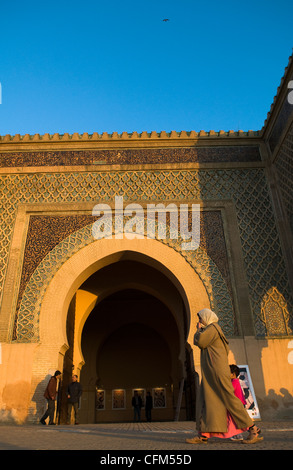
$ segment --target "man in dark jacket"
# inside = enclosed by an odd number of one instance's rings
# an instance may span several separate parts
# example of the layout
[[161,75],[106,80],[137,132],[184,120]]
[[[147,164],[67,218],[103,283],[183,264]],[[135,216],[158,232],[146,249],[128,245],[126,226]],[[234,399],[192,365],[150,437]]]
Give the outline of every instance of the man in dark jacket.
[[153,400],[151,395],[149,391],[147,393],[145,405],[145,412],[147,421],[150,422],[151,420],[151,414],[153,406]]
[[141,415],[142,401],[141,397],[135,389],[134,394],[134,395],[132,399],[132,405],[134,409],[134,421],[136,421],[136,420],[140,422],[141,418]]
[[57,385],[58,379],[60,379],[62,374],[58,369],[50,379],[47,386],[45,391],[44,396],[47,400],[47,409],[41,420],[40,419],[41,424],[46,425],[46,420],[49,415],[49,425],[54,425],[55,403],[56,398],[57,394]]
[[79,401],[82,394],[82,387],[80,383],[79,384],[77,375],[73,375],[72,377],[72,381],[68,386],[67,390],[68,400],[68,407],[67,424],[70,424],[71,420],[71,416],[72,408],[73,406],[75,419],[75,424],[79,424],[78,415]]

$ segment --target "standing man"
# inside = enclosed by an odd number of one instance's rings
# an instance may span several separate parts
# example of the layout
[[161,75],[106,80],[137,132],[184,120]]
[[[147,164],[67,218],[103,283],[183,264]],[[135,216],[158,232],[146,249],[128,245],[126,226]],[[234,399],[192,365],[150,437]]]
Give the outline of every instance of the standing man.
[[67,424],[70,424],[71,418],[72,406],[74,410],[75,422],[76,426],[78,423],[79,425],[78,416],[79,401],[82,394],[82,387],[80,383],[78,381],[78,377],[77,375],[73,375],[71,384],[69,384],[67,389],[68,399],[68,407]]
[[47,400],[47,409],[41,420],[40,419],[41,424],[46,425],[46,420],[49,415],[49,425],[55,425],[54,421],[55,407],[55,403],[57,395],[57,387],[58,379],[61,379],[61,373],[58,369],[50,379],[47,386],[45,391],[44,396]]
[[134,395],[132,399],[132,405],[134,409],[134,421],[136,421],[136,417],[138,422],[140,422],[141,418],[141,414],[142,400],[140,396],[136,390],[134,392]]
[[148,390],[146,398],[145,407],[146,420],[149,422],[151,422],[151,411],[153,407],[153,402],[152,397],[150,392]]

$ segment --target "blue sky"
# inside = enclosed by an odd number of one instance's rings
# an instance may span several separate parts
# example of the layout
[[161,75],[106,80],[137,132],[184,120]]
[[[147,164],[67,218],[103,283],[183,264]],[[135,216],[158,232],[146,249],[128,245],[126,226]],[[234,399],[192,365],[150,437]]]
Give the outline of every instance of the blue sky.
[[195,0],[101,1],[14,1],[0,0],[0,82],[2,86],[2,102],[0,106],[0,135],[89,132],[132,132],[210,130],[261,130],[293,48],[293,2],[280,0],[233,2],[199,2]]

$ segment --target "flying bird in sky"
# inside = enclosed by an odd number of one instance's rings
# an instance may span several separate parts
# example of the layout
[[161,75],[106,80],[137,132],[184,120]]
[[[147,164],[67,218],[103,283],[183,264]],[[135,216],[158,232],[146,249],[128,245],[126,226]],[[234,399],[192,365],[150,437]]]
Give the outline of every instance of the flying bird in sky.
[[170,21],[170,20],[166,18],[166,19],[161,20],[164,22],[166,22]]

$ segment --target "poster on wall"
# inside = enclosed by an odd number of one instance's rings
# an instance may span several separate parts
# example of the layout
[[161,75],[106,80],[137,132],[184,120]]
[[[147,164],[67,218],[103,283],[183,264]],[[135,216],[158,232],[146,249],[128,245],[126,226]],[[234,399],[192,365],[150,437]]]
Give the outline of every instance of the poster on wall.
[[250,417],[254,420],[261,419],[259,410],[257,402],[255,395],[251,378],[248,365],[239,365],[240,373],[238,378],[244,394],[246,401],[245,407]]
[[126,408],[125,395],[125,390],[123,389],[115,389],[117,390],[112,390],[112,409],[115,410],[119,410],[124,409]]
[[104,410],[105,408],[105,390],[100,389],[96,388],[96,410]]
[[165,408],[166,406],[166,389],[161,387],[157,387],[159,388],[153,388],[153,407],[156,408]]

